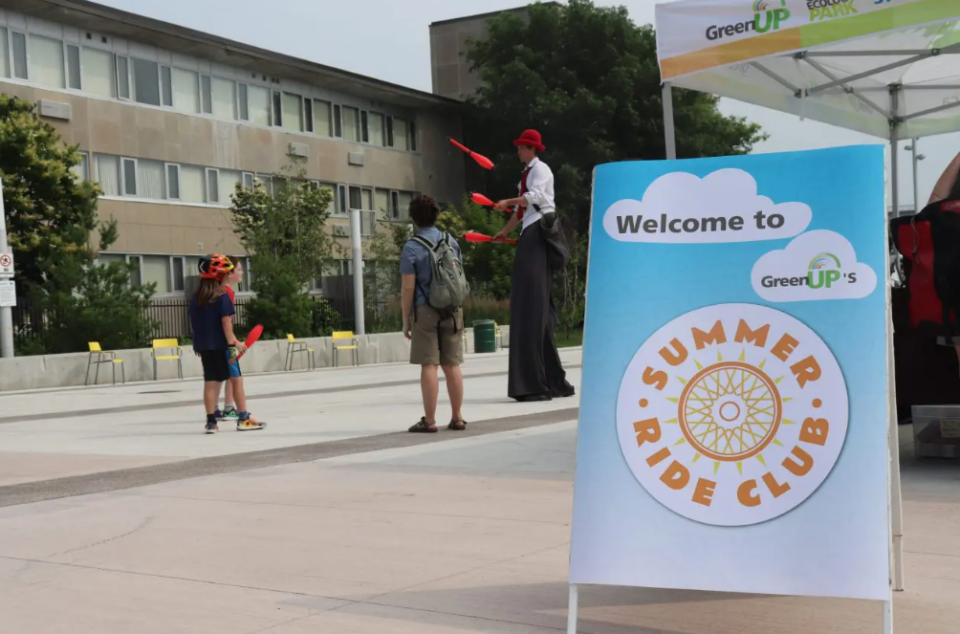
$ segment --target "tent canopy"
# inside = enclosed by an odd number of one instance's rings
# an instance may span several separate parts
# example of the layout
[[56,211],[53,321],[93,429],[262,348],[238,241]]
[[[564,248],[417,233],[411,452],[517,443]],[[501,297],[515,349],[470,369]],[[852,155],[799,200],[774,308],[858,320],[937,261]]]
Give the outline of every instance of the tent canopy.
[[658,57],[664,83],[718,95],[888,139],[918,137],[960,131],[960,0],[682,0],[656,6]]

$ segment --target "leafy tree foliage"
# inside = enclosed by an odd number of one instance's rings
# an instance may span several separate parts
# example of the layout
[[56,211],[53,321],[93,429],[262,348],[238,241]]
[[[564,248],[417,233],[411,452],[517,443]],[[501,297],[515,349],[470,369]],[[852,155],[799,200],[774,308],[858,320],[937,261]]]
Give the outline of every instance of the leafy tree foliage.
[[[558,209],[570,228],[586,234],[590,209],[592,170],[597,165],[614,161],[662,159],[665,155],[660,82],[654,28],[633,24],[625,8],[596,7],[591,0],[570,0],[565,4],[530,4],[527,20],[507,12],[490,20],[486,37],[472,43],[467,56],[483,83],[466,129],[471,148],[493,159],[497,166],[488,179],[488,195],[496,199],[515,196],[520,169],[512,142],[524,128],[535,128],[543,134],[547,161],[555,173]],[[675,90],[674,101],[678,155],[682,158],[744,154],[763,137],[758,126],[736,117],[723,116],[717,109],[717,97],[691,91]]]
[[265,333],[277,337],[284,337],[288,333],[313,333],[315,303],[309,295],[310,284],[330,261],[339,247],[325,226],[332,206],[333,194],[329,188],[317,188],[307,181],[299,157],[290,156],[291,164],[285,168],[283,177],[274,179],[273,193],[269,192],[258,180],[251,191],[238,185],[232,197],[231,213],[235,232],[251,257],[253,274],[252,288],[258,295],[247,304],[247,320],[251,323],[264,325]]

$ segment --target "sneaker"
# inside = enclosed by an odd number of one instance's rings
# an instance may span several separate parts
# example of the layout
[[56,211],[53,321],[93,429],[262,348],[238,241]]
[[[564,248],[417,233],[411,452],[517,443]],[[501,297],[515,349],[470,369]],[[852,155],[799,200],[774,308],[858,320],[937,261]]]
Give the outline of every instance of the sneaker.
[[235,408],[221,412],[218,412],[218,420],[222,421],[235,422],[239,421],[239,415],[236,409]]
[[237,431],[243,431],[260,430],[266,427],[266,423],[258,422],[254,418],[250,417],[246,419],[237,421]]
[[215,423],[207,423],[205,426],[205,434],[216,434],[219,430],[218,425]]

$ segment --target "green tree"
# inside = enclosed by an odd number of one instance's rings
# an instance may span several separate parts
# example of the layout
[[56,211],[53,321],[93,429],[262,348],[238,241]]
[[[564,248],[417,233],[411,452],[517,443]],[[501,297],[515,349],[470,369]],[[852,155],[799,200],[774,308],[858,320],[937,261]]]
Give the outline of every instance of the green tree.
[[52,126],[37,117],[34,105],[8,95],[0,95],[0,169],[9,243],[15,255],[18,293],[25,296],[61,273],[57,264],[68,254],[79,255],[77,262],[90,260],[89,240],[97,225],[97,198],[100,192],[95,184],[77,179],[72,170],[82,161],[76,147],[63,144],[60,136]]
[[[95,250],[90,247],[51,254],[49,264],[57,271],[41,286],[35,287],[31,296],[47,318],[39,340],[45,352],[60,353],[85,351],[89,341],[97,341],[106,349],[125,349],[144,347],[159,324],[148,317],[148,311],[156,285],[136,286],[130,285],[132,265],[122,262],[94,264]],[[116,222],[111,220],[99,226],[100,251],[108,250],[117,238]]]
[[309,295],[310,283],[319,277],[339,247],[325,226],[333,199],[331,189],[317,187],[306,180],[301,158],[290,155],[290,163],[283,170],[283,176],[274,179],[274,190],[271,195],[259,180],[251,190],[238,185],[232,197],[231,213],[235,232],[252,259],[253,279],[251,285],[257,296],[247,305],[248,322],[263,324],[266,334],[282,337],[289,333],[313,333],[315,303]]
[[[665,155],[660,82],[654,28],[633,24],[625,7],[597,7],[591,0],[570,0],[565,4],[531,4],[527,20],[506,12],[488,21],[486,38],[471,43],[467,56],[483,83],[465,127],[470,147],[497,162],[487,181],[489,196],[503,198],[515,196],[520,169],[512,141],[525,128],[536,128],[543,134],[547,151],[545,158],[555,173],[558,210],[571,229],[586,234],[590,210],[592,170],[597,164],[625,160],[662,159]],[[724,116],[717,110],[717,97],[692,91],[675,90],[674,101],[678,156],[685,158],[743,154],[764,137],[759,127],[740,118]]]

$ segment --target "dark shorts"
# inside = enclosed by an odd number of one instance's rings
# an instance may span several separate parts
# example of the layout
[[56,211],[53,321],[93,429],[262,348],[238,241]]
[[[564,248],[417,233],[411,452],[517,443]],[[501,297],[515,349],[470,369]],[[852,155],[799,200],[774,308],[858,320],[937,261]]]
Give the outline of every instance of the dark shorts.
[[200,352],[201,361],[203,367],[204,381],[209,382],[224,382],[233,377],[239,377],[240,373],[239,362],[229,363],[230,351],[216,350],[218,351],[206,351]]

